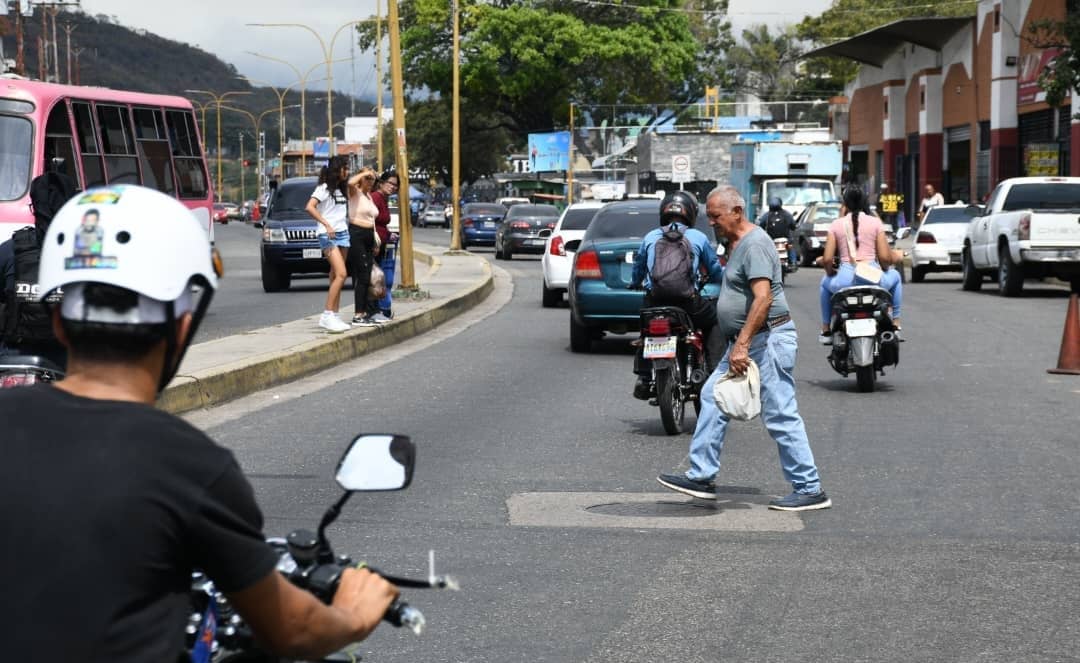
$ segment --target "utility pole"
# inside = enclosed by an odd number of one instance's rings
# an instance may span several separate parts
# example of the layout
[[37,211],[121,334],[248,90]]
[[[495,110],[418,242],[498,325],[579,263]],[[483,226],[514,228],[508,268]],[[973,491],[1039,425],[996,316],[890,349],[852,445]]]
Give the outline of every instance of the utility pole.
[[79,56],[87,49],[80,47],[72,49],[71,53],[74,57],[74,85],[80,85],[80,79]]
[[453,29],[452,46],[452,180],[451,184],[452,228],[450,246],[450,251],[461,251],[460,226],[461,222],[460,215],[460,104],[459,87],[460,83],[459,70],[460,61],[459,48],[459,8],[457,0],[451,0],[452,24]]
[[22,8],[22,0],[16,0],[16,38],[17,42],[16,61],[16,69],[15,73],[21,76],[25,76],[24,43],[24,34]]
[[[52,50],[50,64],[52,68],[52,82],[60,83],[60,75],[59,71],[56,20],[57,16],[60,12],[60,8],[54,5],[50,5],[45,12],[52,18],[51,36],[52,35],[50,46]],[[48,67],[45,74],[48,76]]]
[[397,0],[388,0],[388,14],[394,117],[396,157],[395,162],[400,185],[399,190],[399,206],[401,267],[402,271],[401,288],[411,290],[417,290],[415,279],[409,199],[410,188],[406,138],[402,67],[400,46],[400,33],[397,6]]
[[66,34],[67,67],[67,84],[72,85],[71,34],[78,26],[70,23],[66,23],[62,26]]
[[376,147],[378,172],[384,172],[382,129],[383,84],[382,77],[382,34],[381,27],[382,23],[381,10],[382,0],[377,0],[376,5],[377,10],[376,27],[376,76],[377,80],[376,137]]
[[239,155],[240,177],[240,193],[241,205],[246,199],[245,173],[244,160],[244,150],[243,131],[239,131]]

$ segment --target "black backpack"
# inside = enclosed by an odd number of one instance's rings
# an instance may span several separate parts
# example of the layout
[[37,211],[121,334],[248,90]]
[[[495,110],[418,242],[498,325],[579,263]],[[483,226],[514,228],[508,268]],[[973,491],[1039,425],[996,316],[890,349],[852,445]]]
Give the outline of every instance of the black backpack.
[[680,227],[673,223],[664,232],[661,238],[656,242],[654,261],[650,274],[651,292],[654,297],[675,299],[679,298],[690,299],[695,295],[696,291],[693,269],[693,248]]
[[782,210],[770,210],[765,221],[764,228],[771,238],[777,238],[788,237],[790,230],[790,225],[788,221],[787,216]]

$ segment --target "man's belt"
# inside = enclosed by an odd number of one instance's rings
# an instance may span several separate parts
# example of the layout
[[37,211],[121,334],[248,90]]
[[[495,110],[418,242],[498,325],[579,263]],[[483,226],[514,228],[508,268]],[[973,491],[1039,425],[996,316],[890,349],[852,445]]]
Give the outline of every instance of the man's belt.
[[765,332],[771,329],[791,321],[791,317],[790,314],[785,314],[766,320],[765,322],[754,334]]

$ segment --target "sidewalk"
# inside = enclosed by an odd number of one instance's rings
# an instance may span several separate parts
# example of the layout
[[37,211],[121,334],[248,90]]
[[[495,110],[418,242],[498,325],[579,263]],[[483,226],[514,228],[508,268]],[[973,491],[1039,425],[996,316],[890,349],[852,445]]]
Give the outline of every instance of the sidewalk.
[[[299,320],[197,344],[190,347],[176,376],[159,398],[158,407],[175,414],[215,406],[227,401],[320,371],[424,333],[480,303],[492,292],[494,285],[490,263],[481,257],[465,253],[447,256],[443,247],[414,244],[416,282],[420,292],[430,296],[422,299],[394,299],[394,319],[378,327],[359,327],[340,334],[331,334],[318,327],[318,313]],[[348,320],[352,315],[351,307],[342,307],[342,318]],[[343,293],[343,301],[351,301],[350,293]]]

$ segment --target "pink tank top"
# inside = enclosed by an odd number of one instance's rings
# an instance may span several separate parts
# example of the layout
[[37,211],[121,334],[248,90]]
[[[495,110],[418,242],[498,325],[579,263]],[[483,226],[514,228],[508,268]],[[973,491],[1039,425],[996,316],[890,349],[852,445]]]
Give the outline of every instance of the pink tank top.
[[[856,261],[877,260],[876,249],[876,240],[879,233],[883,232],[883,226],[880,219],[870,214],[859,213],[857,252]],[[830,227],[830,232],[836,240],[838,254],[843,262],[850,262],[850,258],[845,228],[852,215],[848,214],[833,221]]]
[[349,222],[364,227],[373,228],[378,214],[378,209],[375,203],[371,198],[370,194],[366,194],[361,191],[356,194],[349,197]]

